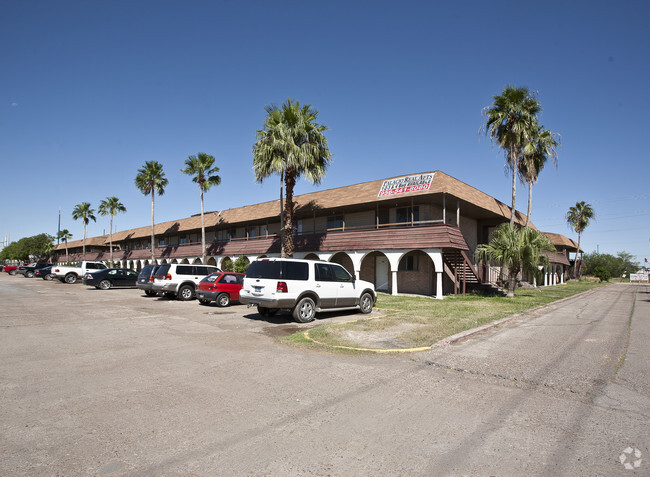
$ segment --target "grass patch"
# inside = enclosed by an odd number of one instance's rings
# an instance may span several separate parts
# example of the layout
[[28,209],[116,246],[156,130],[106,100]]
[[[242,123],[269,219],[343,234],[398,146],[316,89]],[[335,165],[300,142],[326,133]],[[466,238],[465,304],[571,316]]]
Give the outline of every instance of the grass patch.
[[[460,332],[486,324],[496,320],[565,298],[604,285],[588,280],[580,280],[557,286],[528,289],[522,288],[516,290],[515,298],[497,297],[486,297],[475,295],[446,296],[444,300],[435,300],[425,297],[379,295],[376,307],[385,310],[385,315],[370,319],[362,319],[352,322],[337,324],[326,324],[310,330],[309,335],[315,341],[333,347],[340,346],[378,349],[407,348],[429,346],[440,340]],[[292,336],[286,340],[303,344],[307,341],[301,332],[300,338]]]

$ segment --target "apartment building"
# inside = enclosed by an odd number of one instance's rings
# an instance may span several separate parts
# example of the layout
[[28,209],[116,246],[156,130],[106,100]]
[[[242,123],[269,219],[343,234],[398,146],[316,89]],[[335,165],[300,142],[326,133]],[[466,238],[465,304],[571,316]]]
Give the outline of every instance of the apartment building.
[[[478,244],[487,242],[491,231],[500,224],[510,220],[510,207],[475,188],[440,171],[432,171],[367,182],[295,196],[295,258],[318,259],[339,263],[361,279],[373,282],[378,290],[396,294],[402,293],[428,295],[441,299],[444,294],[464,292],[468,287],[498,281],[499,272],[495,267],[474,263],[473,252]],[[249,260],[280,255],[280,201],[276,200],[226,210],[207,212],[205,218],[208,264],[221,267],[243,255]],[[154,225],[156,262],[161,263],[201,263],[201,225],[200,214]],[[113,233],[113,258],[122,266],[138,270],[151,262],[151,225]],[[548,268],[545,284],[561,283],[569,261],[561,254],[549,254],[553,267]],[[104,250],[86,254],[89,260],[108,260],[108,237],[104,237]],[[516,211],[515,221],[523,225],[526,216]],[[65,257],[60,244],[58,261],[64,261]],[[80,259],[76,246],[70,260]],[[69,251],[77,244],[68,243]]]

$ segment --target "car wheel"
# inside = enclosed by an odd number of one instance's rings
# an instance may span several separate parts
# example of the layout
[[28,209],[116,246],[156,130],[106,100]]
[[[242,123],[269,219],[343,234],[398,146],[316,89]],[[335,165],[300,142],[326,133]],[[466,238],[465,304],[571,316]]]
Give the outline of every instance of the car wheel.
[[183,285],[179,290],[178,295],[178,299],[182,301],[186,301],[190,300],[194,298],[194,288],[188,285]]
[[15,274],[17,273],[16,270],[11,270],[7,273],[11,276],[17,275]]
[[145,290],[145,295],[150,297],[155,296],[158,294],[154,291],[150,290]]
[[69,284],[73,284],[77,282],[77,278],[76,274],[72,273],[70,273],[65,276],[65,282]]
[[107,290],[111,288],[112,284],[109,280],[105,279],[105,280],[100,281],[99,285],[98,285],[100,289],[105,290]]
[[34,276],[34,272],[30,271],[29,271],[25,273],[25,277],[28,278],[32,278]]
[[310,297],[306,297],[301,299],[293,310],[293,317],[296,322],[303,323],[307,323],[313,321],[315,318],[316,309],[314,301]]
[[209,300],[199,299],[199,301],[200,305],[204,305],[205,306],[210,305],[210,301]]
[[230,297],[228,293],[222,293],[217,296],[216,302],[219,307],[225,307],[229,306],[230,302]]
[[43,277],[44,280],[51,281],[53,279],[52,275],[48,273],[44,276]]
[[374,304],[373,296],[369,293],[367,292],[363,294],[362,295],[360,299],[360,309],[362,313],[367,314],[371,312]]

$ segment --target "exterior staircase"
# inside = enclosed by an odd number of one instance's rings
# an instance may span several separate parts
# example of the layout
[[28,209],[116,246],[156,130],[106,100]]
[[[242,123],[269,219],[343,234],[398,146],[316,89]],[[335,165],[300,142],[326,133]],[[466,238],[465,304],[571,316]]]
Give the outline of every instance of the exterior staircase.
[[495,283],[491,283],[487,280],[483,280],[464,250],[452,249],[443,250],[443,259],[444,263],[450,272],[449,275],[455,284],[455,295],[459,293],[465,294],[467,290],[477,291],[483,294],[504,294],[503,289]]

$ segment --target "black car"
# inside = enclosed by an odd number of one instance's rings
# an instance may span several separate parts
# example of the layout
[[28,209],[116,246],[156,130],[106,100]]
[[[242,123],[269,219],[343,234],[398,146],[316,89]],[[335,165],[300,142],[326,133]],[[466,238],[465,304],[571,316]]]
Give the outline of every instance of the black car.
[[35,271],[52,265],[44,262],[40,262],[38,263],[34,263],[27,265],[20,266],[16,271],[17,274],[21,274],[27,278],[31,278],[35,276]]
[[106,290],[115,287],[135,287],[138,274],[133,270],[122,268],[109,268],[107,269],[98,270],[91,273],[86,273],[83,278],[83,283],[89,286],[93,286],[98,289]]
[[34,270],[34,277],[39,277],[45,280],[49,281],[53,278],[51,274],[52,265],[48,265],[48,266]]
[[144,291],[147,296],[156,296],[157,294],[153,289],[153,277],[161,265],[147,265],[143,267],[138,276],[136,286],[139,289]]

